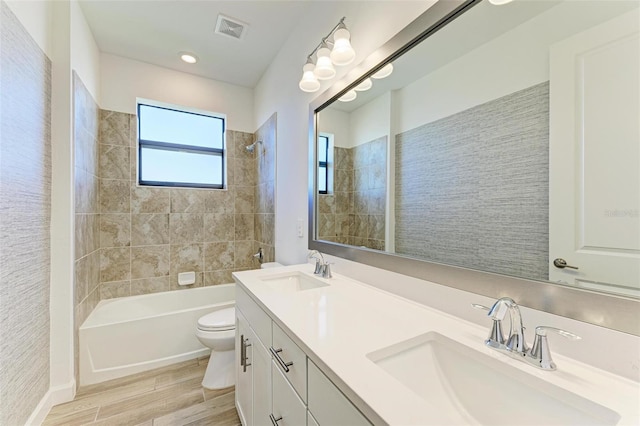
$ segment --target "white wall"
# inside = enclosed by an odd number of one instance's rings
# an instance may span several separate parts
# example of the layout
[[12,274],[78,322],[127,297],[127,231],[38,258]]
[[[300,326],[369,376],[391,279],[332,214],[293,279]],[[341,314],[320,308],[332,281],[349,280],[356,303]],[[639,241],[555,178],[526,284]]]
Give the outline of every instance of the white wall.
[[383,136],[390,138],[391,114],[391,93],[387,92],[365,104],[350,113],[350,147],[354,147],[366,143]]
[[73,326],[74,322],[74,296],[73,292],[74,274],[74,172],[72,70],[76,71],[95,100],[99,103],[99,51],[77,0],[53,2],[53,31],[51,37],[53,46],[52,93],[52,190],[51,314],[51,347],[50,351],[51,373],[51,387],[48,399],[43,402],[41,411],[34,412],[34,424],[38,417],[46,414],[50,405],[67,401],[73,398],[75,391]]
[[506,33],[451,62],[398,91],[397,102],[398,132],[403,132],[545,81],[549,80],[549,46],[575,33],[607,19],[630,8],[634,4],[621,2],[614,7],[606,2],[569,2],[561,4],[546,11]]
[[77,0],[73,0],[70,4],[71,26],[71,66],[76,72],[97,103],[100,104],[100,52],[82,11]]
[[[258,127],[253,118],[253,90],[243,87],[217,81],[189,74],[114,55],[102,53],[100,58],[101,72],[101,108],[131,114],[136,114],[136,97],[138,97],[227,114],[228,129],[253,133]],[[268,115],[262,122],[267,121]]]
[[322,133],[334,134],[334,146],[337,147],[347,148],[350,146],[349,139],[349,113],[333,109],[325,109],[319,114],[318,123],[318,131]]
[[46,55],[51,59],[52,45],[52,37],[53,21],[52,17],[53,9],[53,5],[51,1],[43,1],[7,0],[6,3],[19,20]]
[[[263,76],[255,89],[255,104],[254,129],[275,112],[277,113],[277,146],[276,221],[276,260],[287,264],[305,261],[308,248],[307,235],[299,239],[296,235],[296,223],[298,219],[307,224],[308,152],[308,115],[309,103],[318,95],[305,93],[299,90],[298,85],[306,57],[326,33],[344,16],[351,32],[352,44],[357,53],[356,65],[383,44],[429,7],[434,1],[382,1],[378,2],[323,2],[313,5],[305,20],[300,22]],[[352,66],[339,69],[335,81],[346,74]],[[328,88],[331,82],[324,82],[319,93]]]

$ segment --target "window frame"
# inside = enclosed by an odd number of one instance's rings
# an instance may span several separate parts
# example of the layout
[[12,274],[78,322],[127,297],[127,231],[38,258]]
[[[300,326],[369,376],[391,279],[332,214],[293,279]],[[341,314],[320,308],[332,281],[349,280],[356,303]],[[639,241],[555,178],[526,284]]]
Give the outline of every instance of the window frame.
[[[151,100],[137,98],[136,102],[137,132],[137,165],[136,182],[137,186],[207,189],[226,189],[227,154],[226,135],[226,115],[222,114],[185,107],[179,105],[167,104]],[[140,106],[145,106],[183,113],[202,116],[215,119],[222,120],[222,148],[215,148],[147,140],[141,138]],[[211,184],[192,182],[154,181],[142,180],[142,150],[143,148],[174,152],[182,152],[216,156],[221,157],[221,184]]]

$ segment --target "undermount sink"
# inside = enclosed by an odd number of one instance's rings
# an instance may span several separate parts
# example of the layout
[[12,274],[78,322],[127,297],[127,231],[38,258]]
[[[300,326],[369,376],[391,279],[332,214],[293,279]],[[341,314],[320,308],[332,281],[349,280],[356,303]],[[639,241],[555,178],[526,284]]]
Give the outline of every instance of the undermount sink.
[[435,332],[429,332],[368,354],[368,358],[405,386],[432,405],[451,415],[452,424],[509,425],[614,425],[621,419],[618,413],[537,377],[532,374],[555,374],[550,372],[541,373],[535,369],[529,374]]
[[272,290],[284,292],[291,292],[300,291],[323,287],[328,286],[329,284],[301,272],[294,271],[294,272],[281,273],[267,276],[261,278],[261,281]]

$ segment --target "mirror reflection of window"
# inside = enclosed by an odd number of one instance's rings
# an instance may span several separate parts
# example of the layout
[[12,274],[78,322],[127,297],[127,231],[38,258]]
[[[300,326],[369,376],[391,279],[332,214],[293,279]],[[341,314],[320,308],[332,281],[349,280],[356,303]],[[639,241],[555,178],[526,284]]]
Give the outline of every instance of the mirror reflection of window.
[[332,135],[326,134],[322,134],[318,136],[318,192],[321,194],[327,194],[331,192],[329,175],[330,165],[330,158],[329,151],[332,139]]

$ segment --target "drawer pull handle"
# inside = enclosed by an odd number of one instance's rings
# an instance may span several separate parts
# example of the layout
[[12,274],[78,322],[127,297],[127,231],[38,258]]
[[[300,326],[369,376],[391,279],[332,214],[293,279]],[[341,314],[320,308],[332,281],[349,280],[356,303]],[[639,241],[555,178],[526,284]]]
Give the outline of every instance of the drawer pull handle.
[[293,362],[286,362],[280,357],[279,353],[283,350],[282,348],[276,349],[272,347],[270,347],[270,351],[278,363],[286,373],[290,371],[289,367],[293,365]]
[[247,367],[251,365],[250,363],[247,363],[247,359],[246,348],[252,345],[248,343],[249,339],[244,339],[244,335],[240,335],[241,339],[240,363],[243,368],[243,372],[247,372]]
[[274,415],[272,414],[270,414],[269,417],[273,426],[278,426],[278,421],[282,420],[282,416],[281,416],[276,419]]

